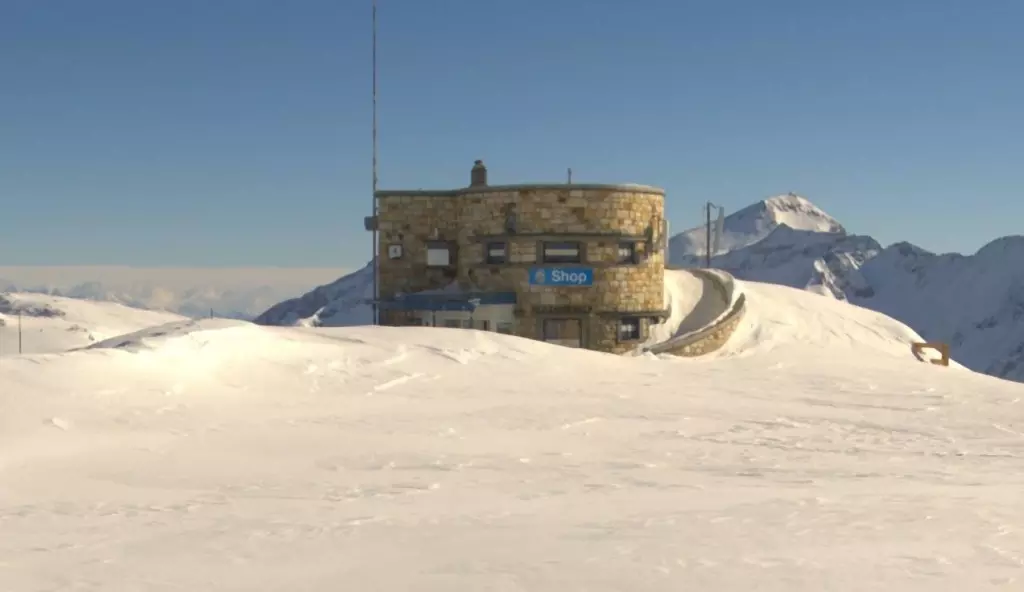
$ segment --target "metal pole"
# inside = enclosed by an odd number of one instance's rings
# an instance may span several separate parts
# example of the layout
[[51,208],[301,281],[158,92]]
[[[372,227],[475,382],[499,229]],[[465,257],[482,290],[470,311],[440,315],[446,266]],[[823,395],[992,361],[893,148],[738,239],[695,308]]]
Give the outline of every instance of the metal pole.
[[706,206],[706,268],[711,268],[711,241],[712,243],[711,234],[711,202],[707,202]]
[[372,158],[372,210],[374,222],[374,227],[372,232],[373,276],[373,325],[380,325],[378,302],[379,298],[379,263],[378,258],[379,254],[377,223],[378,205],[376,196],[378,181],[377,94],[377,1],[373,0],[372,7],[372,149],[373,153]]

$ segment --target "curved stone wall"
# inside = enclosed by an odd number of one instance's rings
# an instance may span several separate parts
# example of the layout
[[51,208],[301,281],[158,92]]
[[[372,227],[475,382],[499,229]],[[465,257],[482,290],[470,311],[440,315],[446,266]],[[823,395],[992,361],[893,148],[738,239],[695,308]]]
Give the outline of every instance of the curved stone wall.
[[734,278],[729,274],[719,270],[690,269],[691,272],[709,279],[716,288],[731,305],[726,312],[706,326],[687,334],[678,336],[649,348],[650,353],[660,354],[664,353],[686,357],[700,356],[717,350],[725,344],[738,326],[745,312],[745,294],[734,294]]
[[[621,353],[636,348],[637,340],[619,340],[619,325],[624,316],[641,324],[640,342],[646,337],[647,327],[664,314],[664,198],[662,190],[641,186],[593,185],[518,185],[474,187],[448,192],[378,192],[381,294],[430,290],[455,282],[465,289],[517,292],[516,335],[542,339],[545,319],[576,319],[581,323],[583,347]],[[531,272],[540,268],[584,268],[592,270],[592,286],[560,286],[531,283]],[[420,255],[431,241],[449,242],[457,247],[457,264],[451,269],[429,269]],[[580,246],[581,262],[550,264],[543,261],[544,244],[569,243]],[[486,255],[496,244],[507,250],[505,261],[491,264]],[[623,263],[619,260],[620,245],[634,245],[636,258]],[[387,258],[388,246],[399,244],[407,255],[394,260]]]

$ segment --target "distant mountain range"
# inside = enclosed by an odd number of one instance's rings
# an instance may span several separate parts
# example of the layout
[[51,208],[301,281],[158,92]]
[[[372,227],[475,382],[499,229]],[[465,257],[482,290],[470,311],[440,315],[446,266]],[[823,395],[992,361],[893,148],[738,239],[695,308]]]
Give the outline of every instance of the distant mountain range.
[[249,320],[284,298],[306,289],[313,284],[343,272],[339,269],[242,268],[138,268],[107,266],[71,266],[67,267],[0,267],[0,292],[32,293],[100,302],[111,302],[142,309],[169,312],[189,317],[204,317],[211,316]]
[[[926,339],[950,343],[953,358],[974,370],[1012,380],[1024,380],[1024,235],[996,239],[972,255],[947,254],[937,255],[903,241],[884,248],[870,236],[849,234],[841,224],[808,200],[800,196],[784,195],[763,200],[724,218],[723,249],[711,258],[712,267],[727,270],[738,278],[797,287],[877,311],[908,324]],[[670,264],[681,267],[703,266],[706,231],[702,226],[681,233],[670,240]]]

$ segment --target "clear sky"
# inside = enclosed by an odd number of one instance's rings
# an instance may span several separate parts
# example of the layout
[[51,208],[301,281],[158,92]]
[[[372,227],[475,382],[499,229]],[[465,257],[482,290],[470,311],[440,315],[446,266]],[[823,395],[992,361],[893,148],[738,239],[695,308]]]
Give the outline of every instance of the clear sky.
[[[973,252],[993,237],[1024,232],[1024,79],[1022,75],[1024,3],[1019,0],[701,0],[380,0],[380,183],[382,188],[442,188],[466,185],[472,160],[485,159],[493,183],[562,181],[569,166],[579,182],[635,182],[665,187],[674,231],[698,224],[701,202],[709,199],[733,210],[768,196],[793,191],[808,197],[857,233],[873,235],[885,244],[905,239],[932,250]],[[0,0],[0,265],[58,264],[356,266],[368,259],[370,238],[361,225],[371,206],[370,0]]]

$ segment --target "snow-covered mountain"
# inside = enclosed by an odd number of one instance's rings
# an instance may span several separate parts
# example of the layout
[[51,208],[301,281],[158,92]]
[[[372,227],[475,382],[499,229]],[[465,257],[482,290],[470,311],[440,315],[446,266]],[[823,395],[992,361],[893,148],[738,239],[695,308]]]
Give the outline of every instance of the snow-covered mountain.
[[80,267],[0,267],[0,292],[36,293],[102,302],[113,302],[136,308],[169,312],[191,317],[217,316],[226,318],[251,319],[274,304],[316,283],[325,281],[342,273],[342,269],[220,268],[137,268],[106,266],[84,266]]
[[[903,241],[883,249],[872,237],[848,234],[841,224],[803,197],[788,195],[767,199],[726,217],[722,252],[712,258],[712,267],[728,270],[739,278],[781,284],[804,289],[878,311],[907,323],[927,339],[950,343],[954,358],[974,370],[1013,380],[1024,381],[1024,264],[1024,237],[1008,237],[995,240],[970,256],[955,254],[937,255]],[[691,229],[672,238],[671,264],[682,267],[703,266],[704,227]]]
[[[773,197],[763,200],[727,216],[724,221],[724,228],[718,247],[720,253],[736,250],[763,240],[779,227],[785,225],[791,229],[822,233],[845,234],[845,229],[833,218],[805,198],[791,193]],[[703,257],[706,252],[706,226],[701,226],[680,233],[670,239],[669,252],[674,256],[693,258],[695,263],[698,256]]]
[[342,277],[332,283],[320,286],[299,297],[286,300],[271,307],[254,319],[255,323],[264,325],[327,327],[353,326],[372,323],[373,274],[372,262],[357,271]]
[[33,293],[0,293],[0,357],[19,353],[38,354],[58,353],[85,346],[119,335],[162,324],[183,320],[182,316],[170,313],[138,309],[111,302],[97,302]]

